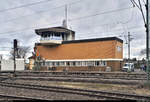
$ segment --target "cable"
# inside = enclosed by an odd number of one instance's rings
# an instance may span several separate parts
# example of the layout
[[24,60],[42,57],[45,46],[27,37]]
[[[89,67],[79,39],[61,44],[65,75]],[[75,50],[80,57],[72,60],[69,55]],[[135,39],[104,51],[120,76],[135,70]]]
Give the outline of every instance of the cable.
[[135,5],[133,1],[134,0],[130,0],[133,5],[134,8],[135,6]]
[[145,25],[146,25],[146,21],[142,7],[141,1],[139,0],[138,1],[139,5],[137,4],[135,0],[130,0],[130,1],[137,6],[135,7],[139,7],[138,8],[141,12],[143,19]]
[[[70,22],[72,22],[72,21],[81,19],[95,16],[104,14],[109,13],[120,11],[127,9],[133,8],[131,7],[129,8],[125,8],[114,10],[101,13],[93,15],[86,16],[82,17],[74,18],[75,19],[70,19]],[[0,34],[4,34],[9,33],[16,32],[20,31],[25,30],[36,28],[38,27],[31,27],[29,28],[25,28],[18,30],[14,31],[10,31],[1,33]],[[56,24],[58,23],[53,23]],[[52,23],[51,22],[51,24],[52,24]]]
[[[32,29],[37,29],[39,27],[37,27],[33,26],[35,27],[25,28],[17,30],[10,31],[6,32],[0,33],[0,35],[10,33],[16,33],[14,32],[24,31]],[[56,23],[50,23],[53,24],[57,24],[59,22],[54,22]],[[46,24],[47,26],[51,24]]]
[[[21,19],[31,17],[33,15],[37,15],[38,13],[38,15],[42,13],[49,12],[50,9],[49,9],[45,11],[38,11],[33,14],[30,14],[18,17],[4,21],[1,21],[0,23],[7,23]],[[55,10],[56,8],[60,8],[64,6],[58,6],[60,7],[53,8],[51,8]]]
[[133,5],[132,12],[131,16],[128,21],[124,22],[119,21],[123,24],[126,24],[130,22],[130,20],[131,22],[134,16],[134,7]]
[[16,9],[30,6],[36,5],[42,3],[49,2],[50,1],[54,1],[52,0],[43,0],[45,1],[41,1],[32,3],[19,6],[5,9],[1,10],[0,11],[1,12],[6,12],[7,11]]
[[[127,9],[134,8],[132,7],[128,8],[124,8],[116,10],[109,11],[97,14],[88,16],[80,17],[72,19],[71,20],[70,22],[72,22],[72,21],[81,19],[95,16],[103,14],[115,12]],[[1,33],[0,34],[12,33],[16,32],[30,29],[36,28],[38,27],[31,27],[29,28],[25,28],[14,31],[10,31]],[[55,22],[54,24],[56,24]]]
[[[30,28],[26,28],[13,31],[11,31],[0,33],[0,37],[2,35],[12,35],[9,33],[14,33],[20,31],[24,31],[29,30],[34,28],[38,28],[37,27],[34,27]],[[133,26],[135,27],[131,27],[131,29],[134,28],[140,27],[138,26]],[[107,25],[105,24],[101,25],[97,26],[97,27]],[[57,22],[56,22],[52,24],[57,24]],[[139,26],[142,27],[144,26]],[[13,34],[16,35],[18,34]],[[130,29],[130,28],[129,27],[129,29]]]
[[146,20],[144,14],[142,7],[140,0],[138,0],[139,2],[140,8],[142,15],[144,22],[144,24],[146,24]]
[[139,5],[134,1],[136,0],[130,0],[133,4],[134,5],[138,7],[140,9]]
[[143,0],[143,3],[146,4],[145,0]]
[[108,11],[102,12],[90,15],[76,18],[70,19],[68,20],[71,22],[77,20],[91,17],[105,14],[112,13],[125,10],[133,8],[134,7],[129,7],[125,8],[119,9]]
[[[145,26],[141,25],[137,25],[139,26],[134,26],[127,29],[130,29],[141,28]],[[104,23],[103,25],[95,26],[97,27],[104,26]],[[123,30],[121,29],[116,29],[118,30],[114,30],[114,31]],[[106,25],[106,24],[105,23],[105,25]]]
[[[86,35],[92,34],[105,33],[105,32],[93,32],[95,33],[91,32],[89,33],[78,33],[78,35],[79,35],[88,34]],[[128,29],[140,28],[142,27],[140,26],[135,26]],[[119,28],[118,30],[114,30],[110,32],[106,32],[107,33],[113,33],[113,31],[121,31]],[[87,37],[88,36],[86,36],[86,37]]]
[[[80,2],[81,0],[78,0],[79,1],[72,2],[67,4],[63,4],[63,5],[54,8],[48,9],[44,11],[37,11],[38,12],[32,13],[32,14],[24,15],[24,16],[16,17],[17,18],[9,19],[10,20],[2,21],[2,22],[0,22],[0,23],[7,23],[10,22],[28,17],[31,17],[32,15],[38,15],[42,13],[50,12],[51,9],[53,9],[55,10],[62,7],[65,7],[66,5],[72,5],[77,3]],[[83,0],[82,1],[83,1]]]
[[13,48],[11,47],[0,47],[1,48]]

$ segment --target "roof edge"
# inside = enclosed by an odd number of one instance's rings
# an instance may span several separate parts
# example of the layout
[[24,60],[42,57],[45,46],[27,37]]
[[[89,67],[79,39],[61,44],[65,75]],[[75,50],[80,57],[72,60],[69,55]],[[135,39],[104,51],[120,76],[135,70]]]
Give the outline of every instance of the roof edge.
[[[106,38],[102,38],[88,39],[76,40],[66,41],[62,41],[62,44],[66,44],[77,43],[92,42],[103,41],[108,41],[115,40],[121,43],[123,43],[123,40],[120,39],[116,37],[104,37]],[[35,43],[35,45],[42,45],[39,43]]]
[[106,41],[113,40],[120,41],[118,42],[123,43],[123,40],[116,37],[104,37],[106,38],[102,38],[88,39],[77,40],[67,41],[63,41],[62,44],[76,43],[89,42],[102,41]]

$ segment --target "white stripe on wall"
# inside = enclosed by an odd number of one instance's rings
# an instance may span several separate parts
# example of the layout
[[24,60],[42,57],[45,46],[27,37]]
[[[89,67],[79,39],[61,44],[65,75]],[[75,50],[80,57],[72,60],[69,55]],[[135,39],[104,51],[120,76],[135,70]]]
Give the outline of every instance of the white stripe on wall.
[[65,60],[45,60],[48,61],[58,62],[67,61],[123,61],[123,59],[67,59]]

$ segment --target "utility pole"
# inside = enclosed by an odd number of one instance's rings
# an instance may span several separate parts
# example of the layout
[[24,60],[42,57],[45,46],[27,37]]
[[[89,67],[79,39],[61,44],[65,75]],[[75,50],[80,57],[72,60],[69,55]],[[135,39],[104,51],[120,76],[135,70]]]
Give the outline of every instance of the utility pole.
[[[130,50],[131,42],[133,38],[131,38],[131,35],[129,31],[127,36],[124,36],[124,38],[126,41],[125,45],[126,44],[128,44],[128,63],[130,63],[130,54],[131,48]],[[120,36],[118,37],[123,37],[121,36]]]
[[147,0],[146,3],[145,7],[146,5],[146,26],[145,24],[146,30],[146,55],[147,61],[145,62],[147,62],[146,64],[147,68],[146,66],[147,72],[147,80],[149,81],[150,80],[150,76],[149,63],[149,18],[150,20],[149,11],[150,11],[149,4],[149,0]]
[[14,39],[14,78],[16,76],[15,71],[16,73],[16,57],[17,45],[17,41],[18,40]]
[[130,44],[131,38],[130,39],[130,35],[131,37],[130,32],[128,32],[128,61],[130,64]]
[[131,38],[131,35],[129,31],[128,33],[128,43],[127,41],[128,47],[128,57],[129,69],[131,67],[130,65],[131,61],[130,58],[130,54],[131,48],[130,50],[131,42],[133,38]]

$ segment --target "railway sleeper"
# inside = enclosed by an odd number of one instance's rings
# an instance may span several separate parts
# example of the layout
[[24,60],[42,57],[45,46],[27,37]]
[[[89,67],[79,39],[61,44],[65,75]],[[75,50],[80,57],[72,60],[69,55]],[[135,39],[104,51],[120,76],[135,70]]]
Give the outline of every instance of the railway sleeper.
[[[79,94],[81,93],[80,91],[82,91],[82,94],[85,93],[83,94],[91,93],[91,94],[96,96],[97,95],[102,96],[102,95],[106,97],[110,97],[116,99],[116,97],[122,99],[137,100],[137,99],[140,100],[150,100],[150,97],[146,96],[133,95],[118,93],[107,92],[101,91],[88,90],[78,89],[67,88],[61,87],[55,87],[36,85],[31,85],[21,84],[13,83],[15,85],[11,85],[13,84],[11,83],[7,83],[7,86],[12,87],[26,88],[31,89],[35,89],[49,91],[56,91],[63,92],[67,93],[66,92],[70,93]],[[4,85],[6,86],[6,82]],[[63,91],[62,90],[63,88]]]

